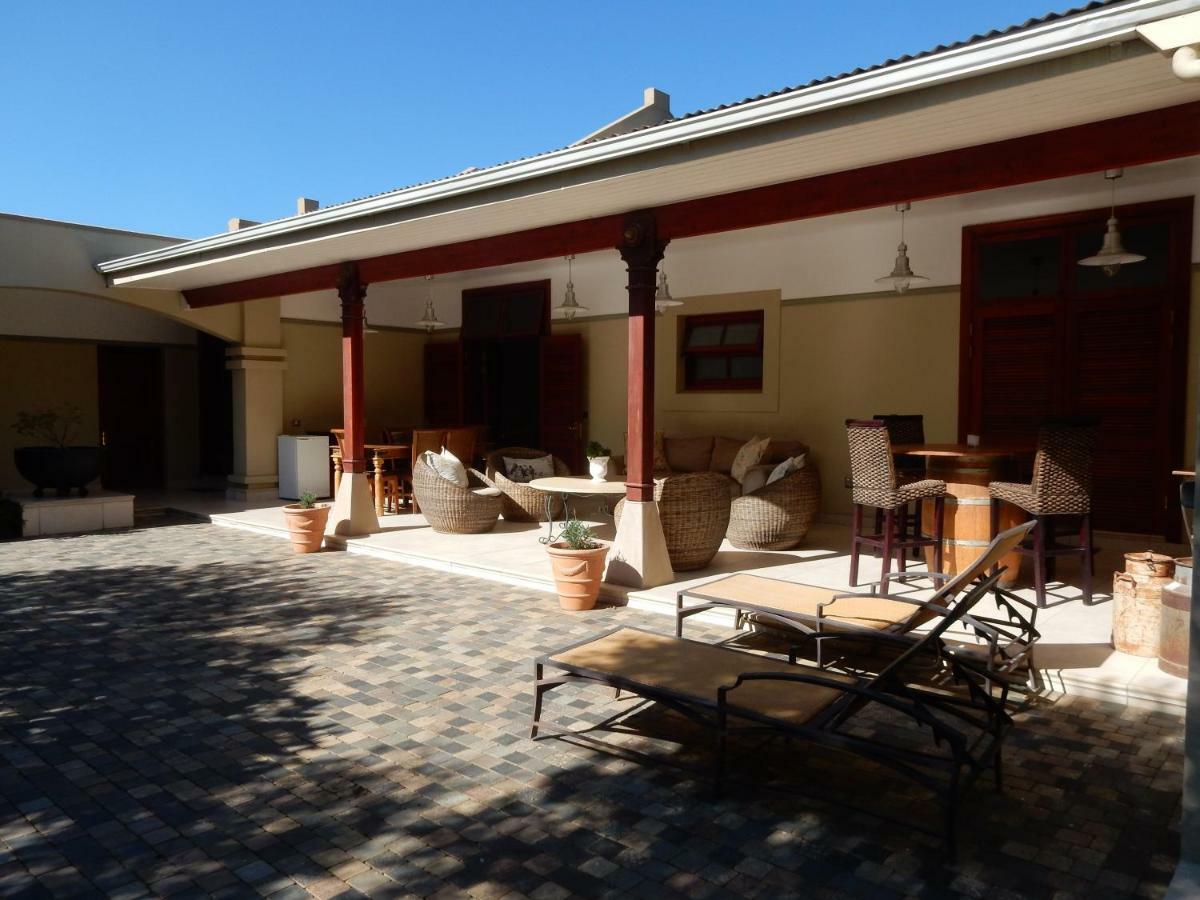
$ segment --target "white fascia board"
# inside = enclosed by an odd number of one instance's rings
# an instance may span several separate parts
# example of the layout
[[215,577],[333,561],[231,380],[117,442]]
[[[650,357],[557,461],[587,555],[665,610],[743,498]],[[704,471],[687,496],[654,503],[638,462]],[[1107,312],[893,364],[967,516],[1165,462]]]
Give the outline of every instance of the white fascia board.
[[388,212],[544,176],[870,100],[874,100],[1135,39],[1139,25],[1196,10],[1199,0],[1141,0],[1133,3],[1105,7],[995,38],[780,95],[737,105],[590,144],[571,147],[311,213],[98,264],[98,270],[108,276],[204,252],[250,244],[259,239],[303,232],[307,229]]

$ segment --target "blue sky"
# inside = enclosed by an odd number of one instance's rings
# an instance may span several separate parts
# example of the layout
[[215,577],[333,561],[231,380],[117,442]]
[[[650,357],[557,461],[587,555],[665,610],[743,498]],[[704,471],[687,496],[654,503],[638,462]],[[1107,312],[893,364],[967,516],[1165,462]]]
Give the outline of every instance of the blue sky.
[[0,10],[0,73],[3,138],[0,142],[0,211],[191,237],[220,232],[231,215],[263,220],[288,215],[301,194],[333,203],[565,145],[636,106],[646,85],[667,91],[678,114],[917,51],[1046,13],[1052,0],[783,2],[559,3],[273,2],[55,2],[8,0]]

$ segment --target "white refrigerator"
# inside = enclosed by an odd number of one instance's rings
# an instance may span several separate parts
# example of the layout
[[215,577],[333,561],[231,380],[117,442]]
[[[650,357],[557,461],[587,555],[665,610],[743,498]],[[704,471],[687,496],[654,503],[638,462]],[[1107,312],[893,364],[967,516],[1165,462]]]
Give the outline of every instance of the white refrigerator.
[[329,441],[326,436],[309,436],[279,435],[278,440],[278,463],[279,497],[283,499],[299,499],[305,492],[310,492],[319,499],[330,496]]

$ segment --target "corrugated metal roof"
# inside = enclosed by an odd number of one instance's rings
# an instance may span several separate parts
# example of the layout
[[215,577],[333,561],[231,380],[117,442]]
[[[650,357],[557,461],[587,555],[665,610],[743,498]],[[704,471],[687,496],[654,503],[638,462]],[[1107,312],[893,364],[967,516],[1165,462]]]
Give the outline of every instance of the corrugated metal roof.
[[[1000,37],[1012,35],[1031,28],[1105,7],[1131,2],[1133,0],[1093,0],[1087,4],[1059,12],[1051,12],[1002,29],[995,29],[948,44],[941,44],[927,50],[888,59],[875,65],[857,68],[840,74],[825,76],[792,86],[672,117],[661,122],[606,136],[574,146],[596,144],[632,133],[652,130],[671,123],[737,107],[885,69],[909,62],[934,56]],[[332,209],[414,188],[443,183],[467,173],[476,173],[537,158],[568,149],[572,144],[480,167],[471,167],[462,172],[374,193],[324,206],[321,210]],[[306,213],[269,221],[282,221],[289,218],[299,218]]]

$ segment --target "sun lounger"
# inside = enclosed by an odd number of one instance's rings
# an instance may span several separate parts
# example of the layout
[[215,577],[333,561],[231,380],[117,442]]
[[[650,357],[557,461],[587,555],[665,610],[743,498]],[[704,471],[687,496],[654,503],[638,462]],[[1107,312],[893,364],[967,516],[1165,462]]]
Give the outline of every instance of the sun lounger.
[[[908,683],[908,668],[924,655],[939,654],[942,634],[991,588],[1000,575],[994,574],[973,587],[919,641],[912,643],[888,667],[868,680],[715,645],[623,627],[538,658],[535,662],[534,705],[531,738],[537,738],[542,727],[542,702],[547,691],[570,683],[595,683],[630,693],[670,708],[715,730],[716,746],[713,776],[718,792],[725,777],[727,735],[743,729],[777,730],[793,738],[830,746],[884,763],[936,793],[944,803],[947,846],[953,856],[955,823],[961,791],[982,772],[993,767],[998,788],[1001,782],[1001,744],[1011,724],[1002,683],[998,698],[981,686],[987,674],[967,662],[950,658],[947,663],[967,688],[966,697],[916,688]],[[932,746],[923,750],[882,738],[864,737],[864,730],[848,726],[863,708],[871,705],[883,707],[930,733]],[[878,635],[881,642],[896,642],[895,636]]]
[[[965,588],[981,579],[1030,532],[1035,523],[1025,523],[999,534],[971,565],[952,577],[937,573],[892,573],[896,579],[926,577],[943,583],[928,601],[894,596],[850,592],[740,573],[679,591],[676,600],[676,636],[682,636],[684,619],[713,608],[730,608],[736,611],[735,627],[741,627],[746,620],[800,632],[816,639],[818,662],[823,659],[821,644],[825,638],[847,633],[872,632],[896,635],[906,634],[953,608]],[[1035,607],[997,587],[993,589],[1006,620],[970,615],[963,624],[983,640],[987,652],[969,651],[1000,675],[1032,663],[1032,648],[1039,635],[1034,628]]]

